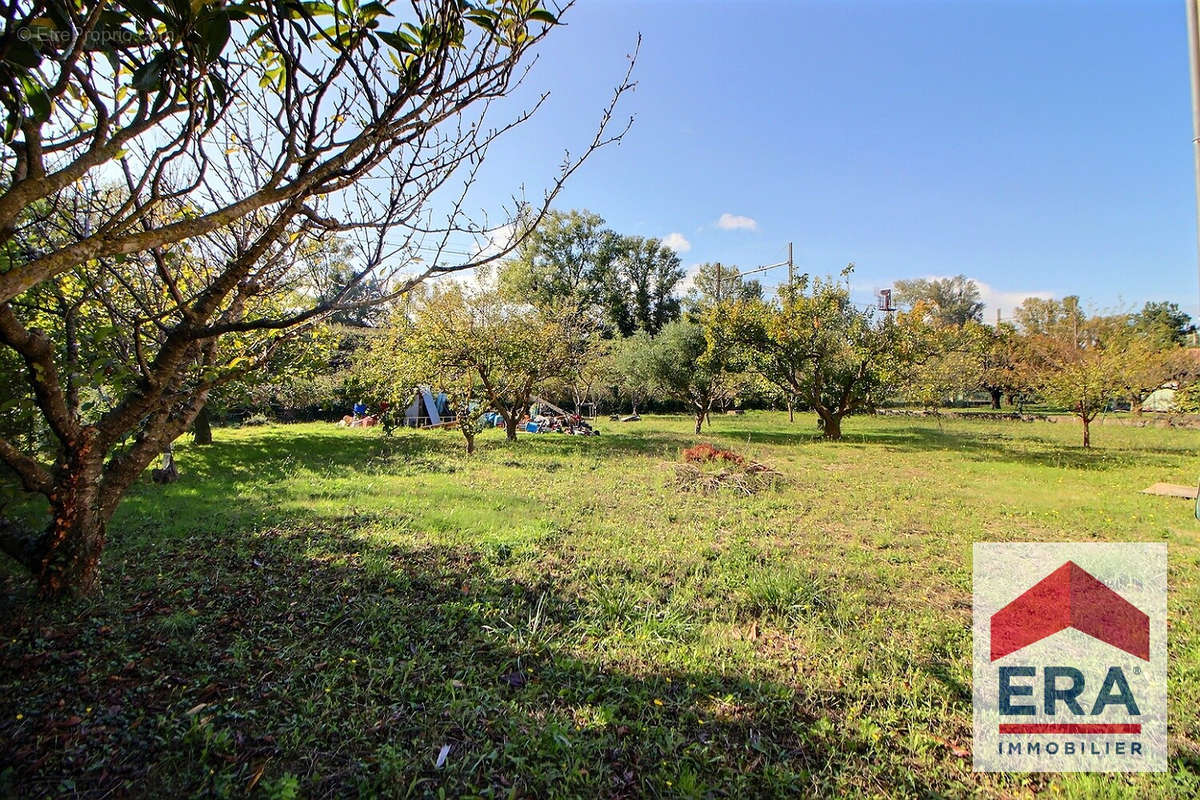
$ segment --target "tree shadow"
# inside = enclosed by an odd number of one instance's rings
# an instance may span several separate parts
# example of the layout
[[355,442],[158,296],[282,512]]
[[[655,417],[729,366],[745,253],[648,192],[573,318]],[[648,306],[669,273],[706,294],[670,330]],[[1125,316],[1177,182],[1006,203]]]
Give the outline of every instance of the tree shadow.
[[[915,453],[944,451],[953,452],[975,461],[998,461],[1079,470],[1100,471],[1128,467],[1128,459],[1136,459],[1142,466],[1176,467],[1180,456],[1189,452],[1184,448],[1138,446],[1136,450],[1101,446],[1090,449],[1039,436],[1022,435],[1018,438],[1004,433],[968,431],[912,425],[860,433],[849,430],[839,442],[827,442],[832,447],[880,447],[890,450]],[[716,430],[711,435],[728,441],[757,442],[781,446],[813,444],[824,440],[818,431],[761,431],[745,428]]]
[[494,554],[468,548],[395,545],[361,535],[345,520],[314,519],[299,532],[194,536],[156,544],[150,560],[143,545],[110,554],[104,597],[68,606],[43,606],[10,580],[0,601],[0,791],[36,796],[70,790],[74,796],[216,794],[273,791],[294,778],[306,797],[391,794],[406,786],[415,794],[643,796],[669,794],[696,796],[836,795],[857,790],[888,794],[932,794],[912,773],[879,766],[892,742],[864,739],[842,711],[861,697],[807,695],[802,688],[724,672],[716,668],[630,670],[578,652],[567,636],[594,609],[549,574],[527,583],[506,576]]

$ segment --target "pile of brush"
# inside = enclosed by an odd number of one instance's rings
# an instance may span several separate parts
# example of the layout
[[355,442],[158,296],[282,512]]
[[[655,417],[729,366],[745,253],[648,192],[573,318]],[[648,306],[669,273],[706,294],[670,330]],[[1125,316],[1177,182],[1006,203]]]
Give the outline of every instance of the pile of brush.
[[674,464],[676,486],[683,491],[712,494],[722,489],[730,489],[745,495],[749,495],[778,486],[783,480],[782,474],[769,466],[746,459],[734,452],[705,442],[681,452],[682,463]]

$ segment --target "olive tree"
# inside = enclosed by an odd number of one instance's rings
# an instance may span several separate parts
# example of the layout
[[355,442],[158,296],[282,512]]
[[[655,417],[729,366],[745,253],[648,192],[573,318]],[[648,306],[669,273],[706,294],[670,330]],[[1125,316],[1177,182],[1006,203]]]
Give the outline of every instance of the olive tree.
[[685,319],[669,323],[654,338],[646,335],[630,339],[626,356],[640,364],[640,372],[657,393],[682,403],[695,416],[695,433],[700,434],[704,422],[715,405],[733,395],[741,384],[740,375],[730,368],[723,352],[710,348],[704,325]]

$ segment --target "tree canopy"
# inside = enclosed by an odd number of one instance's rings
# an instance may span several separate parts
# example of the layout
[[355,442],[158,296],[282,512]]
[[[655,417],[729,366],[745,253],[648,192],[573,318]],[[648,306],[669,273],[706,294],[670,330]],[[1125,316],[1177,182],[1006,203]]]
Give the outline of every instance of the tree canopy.
[[895,282],[893,298],[900,307],[910,309],[923,302],[939,324],[961,327],[971,321],[981,322],[983,306],[978,286],[974,281],[961,274],[953,277],[903,280]]

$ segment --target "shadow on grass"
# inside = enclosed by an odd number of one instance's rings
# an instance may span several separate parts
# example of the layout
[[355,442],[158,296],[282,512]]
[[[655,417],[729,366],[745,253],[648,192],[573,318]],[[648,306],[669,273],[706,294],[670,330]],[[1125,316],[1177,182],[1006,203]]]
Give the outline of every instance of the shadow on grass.
[[104,596],[67,606],[43,607],[10,578],[0,608],[0,794],[118,796],[242,795],[255,786],[270,795],[295,784],[304,796],[469,794],[531,796],[703,796],[717,790],[736,796],[930,793],[912,771],[890,772],[895,743],[863,740],[839,714],[860,697],[806,696],[801,689],[707,669],[626,671],[575,655],[566,640],[590,607],[545,576],[528,585],[504,576],[500,553],[461,548],[396,546],[359,536],[350,520],[312,520],[298,531],[198,536],[114,548],[108,555]]
[[[1135,449],[1097,447],[1089,450],[1081,446],[1025,434],[1018,439],[1004,433],[968,431],[911,425],[861,433],[848,430],[840,442],[828,442],[830,446],[876,446],[903,452],[951,452],[979,461],[998,461],[1081,470],[1106,470],[1126,467],[1131,459],[1142,465],[1170,467],[1177,466],[1180,456],[1187,453],[1187,449],[1139,446]],[[734,442],[757,442],[780,446],[811,444],[824,441],[818,430],[762,431],[750,429],[723,429],[714,431],[709,435]]]

